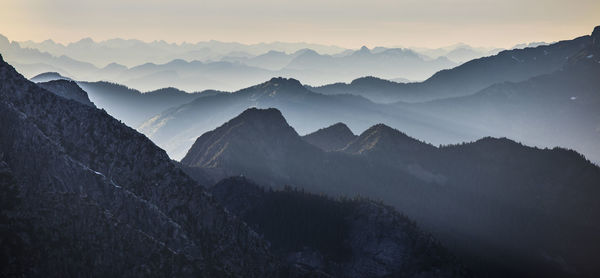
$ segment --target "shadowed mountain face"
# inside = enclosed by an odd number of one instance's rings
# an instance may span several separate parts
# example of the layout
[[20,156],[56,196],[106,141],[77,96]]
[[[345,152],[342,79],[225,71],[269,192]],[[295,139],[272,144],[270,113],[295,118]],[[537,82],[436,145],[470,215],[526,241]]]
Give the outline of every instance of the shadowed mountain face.
[[212,195],[230,211],[238,215],[266,239],[270,242],[274,252],[290,264],[306,268],[336,277],[462,277],[469,276],[461,265],[431,237],[418,229],[414,223],[388,206],[365,199],[353,199],[335,200],[327,197],[290,189],[278,191],[266,190],[244,178],[226,178],[210,188]]
[[88,97],[87,93],[78,86],[76,82],[63,79],[58,80],[49,81],[45,82],[39,83],[37,85],[57,95],[67,99],[71,99],[81,103],[95,108],[96,106],[92,103]]
[[545,277],[560,277],[566,275],[577,277],[591,277],[600,272],[592,258],[600,249],[597,234],[600,230],[595,221],[600,215],[600,207],[596,201],[600,193],[600,169],[573,151],[530,148],[506,139],[485,138],[472,143],[438,148],[421,142],[384,125],[373,126],[340,151],[326,152],[303,141],[276,111],[251,109],[220,127],[200,137],[181,162],[186,167],[199,167],[216,179],[230,175],[240,174],[276,187],[287,184],[304,188],[311,192],[369,196],[392,204],[439,237],[445,244],[465,258],[483,275],[498,277],[525,277],[544,270]]
[[269,254],[266,244],[244,224],[218,206],[204,189],[177,168],[164,152],[139,133],[108,116],[105,112],[56,95],[23,78],[9,65],[0,59],[0,118],[2,129],[0,136],[0,181],[2,204],[1,221],[11,221],[9,226],[2,225],[2,257],[9,253],[10,265],[2,265],[2,276],[122,276],[126,277],[157,276],[197,277],[202,276],[247,276],[252,277],[279,276],[279,263]]
[[587,48],[592,44],[591,36],[586,36],[565,41],[545,46],[539,46],[535,48],[517,49],[503,51],[496,55],[473,60],[451,69],[439,71],[431,77],[423,82],[406,84],[371,78],[361,79],[356,80],[349,84],[341,83],[311,88],[316,92],[324,94],[351,94],[363,96],[377,102],[389,103],[398,101],[407,102],[420,102],[438,99],[470,95],[496,83],[508,81],[514,82],[523,81],[535,76],[551,73],[562,68],[570,57]]
[[341,123],[337,123],[333,125],[326,128],[320,129],[312,133],[306,135],[302,137],[305,141],[322,149],[322,150],[329,151],[341,150],[345,147],[357,137],[352,132],[345,124]]

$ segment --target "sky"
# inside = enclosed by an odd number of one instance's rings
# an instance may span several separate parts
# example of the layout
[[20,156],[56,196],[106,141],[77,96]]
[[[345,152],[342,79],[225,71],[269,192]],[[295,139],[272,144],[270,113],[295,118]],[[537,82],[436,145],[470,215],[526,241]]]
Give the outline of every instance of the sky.
[[539,41],[551,42],[590,34],[594,26],[600,25],[600,0],[545,1],[537,0],[332,0],[227,0],[209,1],[187,0],[104,0],[100,1],[80,0],[0,0],[0,33],[15,41],[52,39],[57,42],[66,43],[89,37],[97,41],[114,38],[139,39],[146,41],[162,40],[179,43],[213,40],[252,43],[280,41],[285,42],[309,42],[355,48],[363,46],[441,47],[461,42],[476,46],[501,47],[507,48],[519,43]]

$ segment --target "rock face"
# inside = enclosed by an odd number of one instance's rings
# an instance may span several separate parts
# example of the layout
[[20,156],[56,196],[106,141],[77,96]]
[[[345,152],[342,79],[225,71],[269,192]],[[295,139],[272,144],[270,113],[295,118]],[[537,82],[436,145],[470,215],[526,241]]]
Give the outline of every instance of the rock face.
[[[418,141],[397,130],[381,124],[369,128],[343,150],[326,152],[309,144],[296,134],[281,115],[272,109],[266,110],[252,109],[199,138],[182,161],[183,166],[199,169],[210,174],[214,180],[233,175],[243,175],[270,187],[281,188],[286,184],[315,193],[353,196],[358,194],[383,201],[394,206],[432,233],[454,252],[465,258],[483,275],[494,277],[527,277],[543,271],[546,277],[574,276],[581,277],[595,276],[600,270],[593,261],[596,253],[600,251],[600,242],[596,236],[600,229],[594,220],[600,217],[600,205],[596,200],[600,193],[600,169],[576,152],[559,148],[551,149],[531,148],[504,138],[484,138],[474,142],[457,145],[437,147]],[[503,256],[512,258],[510,262],[498,259]]]
[[57,95],[67,99],[71,99],[81,103],[92,107],[96,107],[90,100],[86,92],[79,87],[76,82],[62,79],[60,80],[56,80],[38,83],[38,87],[39,86]]
[[265,190],[252,182],[242,177],[224,179],[209,189],[214,197],[228,209],[241,217],[268,241],[279,256],[287,259],[288,263],[294,266],[335,277],[465,277],[469,275],[461,265],[438,243],[430,236],[420,231],[412,221],[397,212],[391,207],[365,199],[336,200],[291,189],[280,191]]
[[345,147],[357,137],[345,124],[341,123],[337,123],[333,125],[326,128],[320,129],[312,133],[306,135],[302,137],[305,141],[322,149],[322,150],[329,151],[341,150]]
[[[54,95],[22,77],[9,65],[0,59],[0,164],[3,188],[2,194],[7,195],[4,184],[15,184],[19,201],[13,208],[2,207],[2,215],[9,215],[12,223],[3,235],[2,249],[17,254],[9,266],[2,266],[3,276],[49,277],[79,276],[160,277],[252,277],[279,276],[279,264],[269,253],[266,243],[243,223],[224,210],[195,182],[178,169],[163,151],[150,142],[147,138],[109,116],[103,111]],[[5,234],[13,237],[21,246],[7,244]]]

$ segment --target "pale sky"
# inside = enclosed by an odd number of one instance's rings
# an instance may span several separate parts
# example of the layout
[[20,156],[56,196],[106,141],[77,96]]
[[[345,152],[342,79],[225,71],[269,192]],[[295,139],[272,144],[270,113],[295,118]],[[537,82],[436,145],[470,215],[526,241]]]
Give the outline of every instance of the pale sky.
[[64,43],[73,42],[85,37],[90,37],[97,41],[113,38],[140,39],[145,41],[162,40],[170,42],[193,42],[214,40],[250,43],[279,41],[330,44],[351,48],[363,46],[404,46],[439,47],[461,42],[477,46],[509,47],[519,43],[537,41],[550,42],[590,34],[594,26],[600,25],[600,0],[541,1],[537,0],[469,0],[301,0],[222,0],[214,1],[180,0],[0,0],[0,33],[12,40],[22,41],[29,40],[39,41],[50,39]]

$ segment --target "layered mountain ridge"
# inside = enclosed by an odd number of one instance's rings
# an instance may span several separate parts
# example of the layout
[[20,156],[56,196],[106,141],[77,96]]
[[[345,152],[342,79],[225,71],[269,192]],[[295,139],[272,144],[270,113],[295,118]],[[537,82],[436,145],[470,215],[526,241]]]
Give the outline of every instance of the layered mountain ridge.
[[[341,150],[328,152],[310,145],[294,132],[280,113],[269,110],[250,109],[218,128],[199,137],[182,162],[184,166],[208,171],[215,181],[224,176],[242,175],[278,189],[286,184],[304,189],[311,192],[353,196],[357,194],[383,200],[402,211],[432,232],[454,251],[474,263],[470,266],[488,275],[528,276],[542,268],[549,277],[568,275],[586,277],[599,271],[590,260],[600,246],[595,235],[600,228],[592,223],[600,210],[595,200],[599,193],[600,169],[575,152],[561,149],[543,149],[531,148],[507,139],[485,138],[466,144],[437,147],[416,140],[399,131],[381,124],[376,125],[364,132]],[[496,254],[503,254],[515,259],[510,261],[499,261]],[[547,256],[564,258],[566,265],[558,264]],[[487,248],[471,248],[469,242],[475,238],[477,245]],[[244,131],[247,127],[260,127],[252,132]],[[544,235],[538,234],[539,229],[549,231]],[[532,250],[546,249],[542,255]],[[557,239],[568,239],[568,246]],[[264,127],[271,124],[282,125],[278,127]],[[331,136],[331,145],[338,139]],[[261,134],[246,138],[246,134]],[[287,133],[272,132],[283,130]]]

